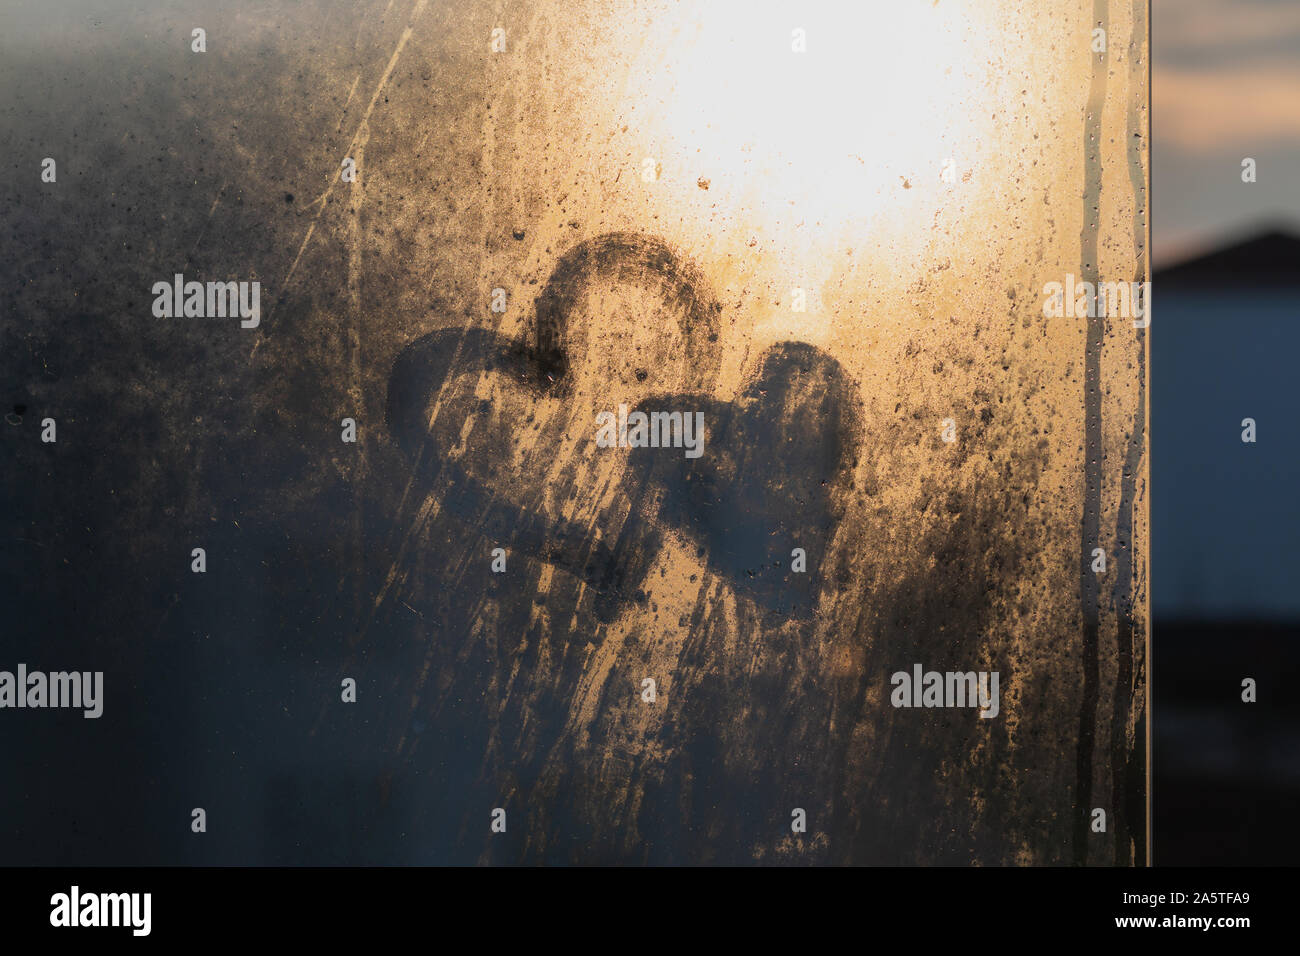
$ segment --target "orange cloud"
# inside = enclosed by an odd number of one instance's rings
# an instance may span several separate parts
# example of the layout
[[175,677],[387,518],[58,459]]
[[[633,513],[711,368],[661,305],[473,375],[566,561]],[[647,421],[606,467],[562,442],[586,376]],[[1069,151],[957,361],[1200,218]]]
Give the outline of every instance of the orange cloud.
[[1244,157],[1261,145],[1300,139],[1300,62],[1274,61],[1212,71],[1157,67],[1152,84],[1153,122],[1159,142],[1198,152],[1220,151],[1227,143],[1238,144]]

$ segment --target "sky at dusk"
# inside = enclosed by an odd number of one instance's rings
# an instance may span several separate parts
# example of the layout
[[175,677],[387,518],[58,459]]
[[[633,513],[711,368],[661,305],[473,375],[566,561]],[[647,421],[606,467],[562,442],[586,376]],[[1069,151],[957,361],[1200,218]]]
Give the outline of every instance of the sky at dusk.
[[[1266,227],[1282,227],[1300,233],[1300,81],[1300,3],[1295,0],[1153,0],[1153,265],[1157,267]],[[1247,157],[1257,160],[1257,183],[1242,183],[1242,160]]]

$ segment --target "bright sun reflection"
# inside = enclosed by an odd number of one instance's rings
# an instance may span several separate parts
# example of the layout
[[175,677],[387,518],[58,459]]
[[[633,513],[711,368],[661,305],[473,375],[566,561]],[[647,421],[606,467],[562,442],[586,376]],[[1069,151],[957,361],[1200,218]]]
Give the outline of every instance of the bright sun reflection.
[[[942,164],[951,158],[957,178],[974,164],[978,121],[990,112],[979,101],[989,86],[980,72],[986,60],[982,24],[962,5],[896,0],[885,2],[778,4],[740,0],[710,0],[688,20],[661,24],[666,36],[645,43],[640,74],[647,80],[632,85],[621,113],[641,123],[647,155],[661,154],[665,168],[693,187],[696,173],[711,179],[710,191],[744,220],[763,213],[751,227],[780,230],[802,225],[828,236],[902,216],[912,223],[927,222],[943,197]],[[794,52],[795,29],[805,31],[807,52]]]

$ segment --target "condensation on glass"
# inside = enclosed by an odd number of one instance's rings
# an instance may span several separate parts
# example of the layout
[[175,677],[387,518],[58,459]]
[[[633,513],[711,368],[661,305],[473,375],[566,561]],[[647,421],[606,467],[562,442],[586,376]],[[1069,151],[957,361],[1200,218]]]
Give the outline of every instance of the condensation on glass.
[[[1144,3],[1001,0],[925,3],[534,0],[452,19],[422,11],[365,130],[364,190],[325,214],[315,240],[351,264],[361,361],[341,373],[369,420],[387,427],[354,475],[394,526],[355,525],[355,561],[382,535],[397,563],[356,595],[360,648],[404,647],[411,669],[384,676],[397,701],[381,746],[401,775],[436,766],[443,860],[1020,864],[1139,864],[1147,858],[1148,408],[1148,296],[1121,296],[1148,278],[1147,10]],[[621,408],[704,415],[704,449],[597,447],[597,417]],[[893,681],[919,673],[998,675],[996,714],[958,703],[946,680],[937,707]],[[486,807],[510,811],[509,841],[489,832]],[[488,570],[495,547],[507,552],[504,574]],[[270,341],[268,360],[300,343]]]
[[[481,156],[482,237],[472,250],[480,287],[512,275],[520,305],[486,324],[551,356],[571,387],[540,399],[538,417],[569,426],[519,435],[516,477],[497,491],[604,543],[638,520],[648,525],[641,601],[631,597],[609,620],[532,612],[521,625],[547,652],[509,654],[498,664],[513,705],[538,714],[559,707],[545,740],[530,738],[526,720],[503,741],[495,772],[509,776],[510,753],[545,746],[526,800],[565,804],[540,816],[537,846],[608,858],[919,863],[1142,863],[1147,853],[1147,329],[1148,296],[1122,297],[1147,279],[1147,11],[1144,3],[1099,2],[574,4],[534,3],[531,18],[511,20],[507,52],[488,60],[487,109],[472,132]],[[726,445],[708,447],[716,509],[691,510],[656,459],[591,454],[594,415],[655,400],[732,416]],[[922,671],[999,673],[1000,712],[983,720],[974,709],[893,706],[892,674]],[[537,575],[539,591],[572,589],[582,573],[555,567]],[[834,442],[849,460],[800,453],[784,454],[791,442]],[[808,582],[789,569],[801,544],[810,552]],[[642,700],[642,679],[657,680],[657,704]],[[791,832],[794,810],[806,810],[807,833]],[[1098,310],[1084,282],[1111,292]],[[588,829],[581,846],[567,828],[580,818]],[[751,512],[728,507],[729,494],[755,503]]]

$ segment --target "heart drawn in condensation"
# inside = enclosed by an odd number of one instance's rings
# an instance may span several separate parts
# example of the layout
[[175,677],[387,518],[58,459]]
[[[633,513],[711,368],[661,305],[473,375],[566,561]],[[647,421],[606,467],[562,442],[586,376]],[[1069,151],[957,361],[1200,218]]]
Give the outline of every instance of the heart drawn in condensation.
[[[440,498],[443,510],[492,539],[576,575],[593,590],[596,616],[608,622],[630,601],[645,598],[641,586],[659,548],[661,529],[673,528],[695,543],[707,567],[768,610],[799,616],[812,614],[821,584],[820,569],[841,515],[862,430],[857,390],[836,360],[808,343],[782,342],[764,352],[758,370],[733,401],[719,401],[710,394],[719,364],[717,304],[700,274],[657,239],[621,232],[590,240],[565,253],[538,299],[533,333],[528,344],[513,343],[485,328],[446,328],[422,336],[402,350],[389,377],[387,425],[413,466],[418,485]],[[625,448],[617,495],[626,505],[608,530],[555,516],[545,502],[572,489],[543,487],[545,457],[559,447],[561,434],[534,421],[530,409],[578,402],[575,357],[588,363],[591,332],[572,320],[578,302],[593,286],[624,282],[652,292],[677,319],[676,334],[682,349],[672,390],[651,393],[633,407],[702,415],[706,438],[699,457],[687,457],[680,448]],[[794,549],[802,549],[806,571],[795,569]],[[533,457],[521,469],[521,448]],[[564,422],[563,414],[535,417]]]

